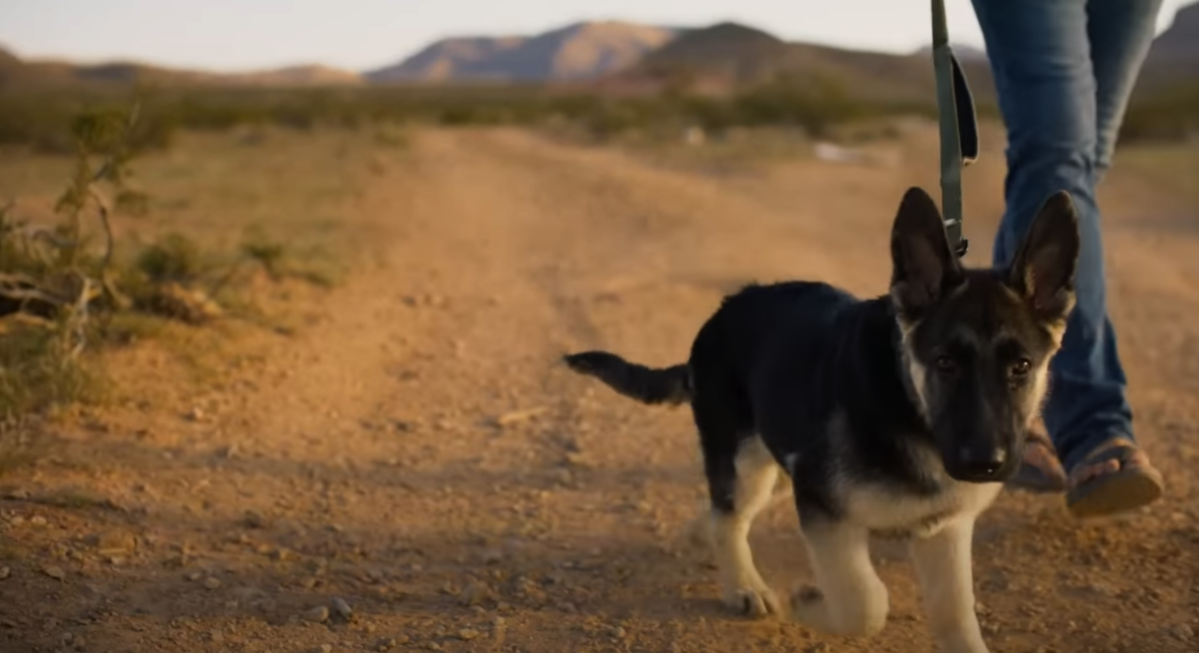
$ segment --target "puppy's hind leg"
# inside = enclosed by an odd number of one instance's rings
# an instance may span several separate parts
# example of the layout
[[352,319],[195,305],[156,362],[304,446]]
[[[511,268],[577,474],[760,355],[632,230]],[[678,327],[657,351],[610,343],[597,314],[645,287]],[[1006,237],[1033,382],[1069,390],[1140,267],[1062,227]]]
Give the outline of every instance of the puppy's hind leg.
[[760,439],[755,436],[733,445],[731,453],[726,447],[717,452],[710,448],[705,448],[705,465],[707,469],[711,500],[710,527],[711,540],[725,604],[735,611],[754,617],[780,612],[780,605],[776,595],[760,575],[754,562],[748,536],[754,518],[769,504],[779,469],[773,458]]

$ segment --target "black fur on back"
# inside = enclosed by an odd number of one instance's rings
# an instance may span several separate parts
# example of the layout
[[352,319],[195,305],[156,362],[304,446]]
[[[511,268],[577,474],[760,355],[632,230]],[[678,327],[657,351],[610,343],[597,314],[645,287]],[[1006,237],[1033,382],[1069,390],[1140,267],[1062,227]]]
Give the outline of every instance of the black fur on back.
[[619,393],[647,404],[662,404],[677,405],[690,401],[692,397],[690,371],[686,364],[657,369],[629,362],[614,354],[600,351],[590,351],[565,356],[564,360],[569,367],[576,372],[596,377]]
[[[911,438],[932,440],[913,402],[901,371],[900,336],[892,303],[887,296],[863,301],[826,283],[801,281],[749,286],[728,297],[701,328],[693,344],[688,363],[658,370],[635,364],[608,352],[584,352],[565,357],[572,370],[596,377],[623,394],[647,403],[690,403],[701,439],[713,503],[719,507],[731,501],[736,478],[735,455],[743,441],[758,434],[778,459],[794,455],[797,501],[824,515],[837,516],[841,507],[831,492],[834,473],[875,481],[915,495],[936,491],[910,454]],[[844,414],[851,437],[835,442],[827,430],[835,412]]]
[[[719,506],[721,495],[734,491],[736,451],[744,440],[758,434],[778,459],[793,458],[796,498],[800,505],[833,518],[842,510],[832,492],[834,474],[888,484],[900,491],[921,494],[932,491],[920,466],[910,456],[911,438],[930,438],[901,374],[900,336],[889,297],[862,301],[828,284],[817,282],[790,282],[749,287],[727,299],[699,332],[689,357],[695,383],[693,407],[703,446],[714,503]],[[827,429],[837,411],[848,421],[844,426],[853,437],[836,438]]]

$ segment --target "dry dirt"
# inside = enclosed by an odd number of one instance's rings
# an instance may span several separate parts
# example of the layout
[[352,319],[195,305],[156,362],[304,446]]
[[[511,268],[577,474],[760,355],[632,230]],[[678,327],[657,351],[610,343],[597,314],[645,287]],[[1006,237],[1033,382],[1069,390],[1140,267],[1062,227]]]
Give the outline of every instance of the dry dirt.
[[[779,620],[748,621],[720,607],[707,552],[688,535],[705,496],[688,412],[643,407],[564,370],[557,360],[567,350],[603,346],[650,365],[683,361],[695,331],[725,293],[748,281],[818,276],[867,295],[884,291],[888,269],[886,235],[902,190],[913,183],[936,189],[935,140],[927,129],[908,140],[894,166],[840,165],[798,159],[718,174],[690,169],[671,159],[554,143],[520,131],[428,131],[378,165],[371,180],[336,216],[350,230],[370,228],[372,250],[341,289],[293,298],[305,322],[294,334],[253,331],[222,347],[201,383],[179,383],[179,364],[152,343],[122,350],[110,363],[127,399],[46,428],[51,455],[0,480],[0,650],[125,652],[480,651],[720,651],[930,651],[911,568],[901,546],[880,541],[874,552],[894,605],[886,631],[874,640],[831,639]],[[1199,651],[1199,364],[1199,208],[1183,168],[1194,154],[1129,154],[1104,189],[1114,316],[1120,331],[1142,441],[1168,479],[1167,497],[1148,511],[1118,523],[1082,524],[1070,520],[1060,499],[1006,493],[981,522],[974,556],[980,613],[992,651]],[[763,515],[752,536],[764,575],[781,589],[809,576],[792,510],[784,504]],[[967,173],[972,261],[985,261],[1003,184],[1001,151],[993,142],[984,161]]]

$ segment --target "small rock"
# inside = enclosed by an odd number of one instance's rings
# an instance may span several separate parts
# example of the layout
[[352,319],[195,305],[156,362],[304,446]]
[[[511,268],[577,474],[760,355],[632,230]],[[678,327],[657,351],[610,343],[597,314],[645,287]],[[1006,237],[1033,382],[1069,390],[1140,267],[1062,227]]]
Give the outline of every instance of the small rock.
[[438,651],[443,650],[442,646],[436,642],[429,642],[426,646],[427,650]]
[[346,601],[339,597],[334,597],[331,601],[331,606],[334,612],[342,618],[349,621],[353,615],[353,611],[349,604]]
[[258,512],[250,510],[244,512],[242,523],[243,526],[250,529],[261,529],[265,527],[267,523],[266,518]]
[[467,628],[459,630],[458,637],[464,641],[470,641],[478,638],[481,634],[476,630]]
[[378,640],[376,644],[376,650],[381,651],[389,651],[397,646],[399,642],[394,638],[386,637]]
[[497,564],[503,561],[504,557],[503,551],[493,549],[485,551],[482,555],[482,560],[484,564],[489,565]]
[[618,626],[612,629],[612,636],[617,639],[622,639],[626,637],[627,633],[626,629],[620,626]]
[[486,584],[479,582],[471,582],[458,596],[458,602],[464,606],[473,606],[478,605],[489,598],[491,594],[490,588]]
[[31,525],[40,527],[42,526],[46,526],[48,522],[43,516],[39,515],[35,515],[28,520]]
[[224,636],[222,631],[218,630],[213,630],[208,634],[209,640],[213,643],[222,643],[224,640]]
[[329,609],[324,606],[318,606],[304,612],[301,617],[307,621],[315,623],[322,623],[328,620],[329,616]]
[[588,456],[581,452],[568,452],[565,456],[565,464],[582,469],[589,469],[593,466]]
[[574,485],[575,479],[574,475],[570,469],[564,468],[556,468],[551,474],[554,482],[561,486],[568,487]]
[[188,573],[185,577],[188,581],[195,582],[199,581],[203,577],[203,573],[199,571],[193,571]]
[[825,653],[831,650],[831,646],[825,642],[819,642],[807,648],[804,653]]
[[501,415],[496,418],[496,424],[503,428],[509,427],[529,420],[539,415],[548,411],[548,407],[537,407],[528,409],[509,412]]
[[221,582],[218,578],[210,577],[204,580],[203,585],[206,589],[211,590],[215,590],[221,586]]
[[11,575],[11,569],[7,566],[0,566],[0,580],[8,579]]
[[1190,626],[1186,624],[1180,624],[1173,629],[1173,635],[1181,641],[1189,641],[1195,637],[1194,629]]
[[333,650],[333,646],[329,644],[323,644],[318,649],[320,653],[329,653]]
[[43,573],[48,576],[57,580],[62,581],[66,579],[66,572],[61,567],[55,566],[47,566],[42,569]]
[[101,555],[111,556],[125,554],[134,551],[137,546],[137,539],[131,534],[115,530],[95,534],[86,539],[90,545],[94,546]]

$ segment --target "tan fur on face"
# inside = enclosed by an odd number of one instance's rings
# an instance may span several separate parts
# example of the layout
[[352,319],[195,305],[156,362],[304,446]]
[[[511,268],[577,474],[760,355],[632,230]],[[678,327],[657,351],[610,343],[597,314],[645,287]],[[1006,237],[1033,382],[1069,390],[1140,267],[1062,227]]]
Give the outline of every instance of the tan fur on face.
[[901,353],[906,369],[909,382],[904,385],[910,389],[911,398],[924,421],[929,420],[929,412],[927,398],[927,369],[912,353],[911,335],[919,325],[919,322],[908,322],[901,317],[897,317],[897,322],[901,332]]
[[[1067,319],[1063,318],[1042,325],[1047,331],[1055,345],[1054,349],[1054,353],[1060,348],[1067,326]],[[1005,286],[1004,289],[1011,300],[1021,303],[1023,303],[1027,300],[1014,290]],[[1066,307],[1065,314],[1068,315],[1073,310],[1075,303],[1074,295],[1071,293],[1071,297]]]
[[[1053,343],[1053,349],[1039,365],[1032,370],[1032,377],[1033,391],[1028,398],[1026,404],[1022,407],[1028,416],[1026,428],[1031,426],[1040,414],[1047,399],[1050,391],[1050,382],[1049,367],[1053,358],[1060,349],[1067,326],[1067,319],[1063,319],[1042,324]],[[1015,301],[1025,301],[1018,293],[1008,287],[1006,290],[1010,298]],[[1073,295],[1067,307],[1067,315],[1074,305]]]
[[912,355],[909,347],[905,341],[905,349],[903,356],[907,365],[907,370],[916,405],[923,419],[927,421],[930,417],[927,396],[927,368]]

